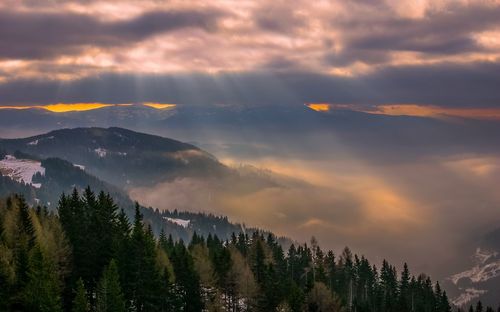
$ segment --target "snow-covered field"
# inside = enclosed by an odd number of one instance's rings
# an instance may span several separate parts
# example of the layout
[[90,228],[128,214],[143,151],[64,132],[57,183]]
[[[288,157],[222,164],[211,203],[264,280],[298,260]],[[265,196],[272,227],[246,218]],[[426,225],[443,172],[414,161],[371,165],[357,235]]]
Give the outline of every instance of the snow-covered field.
[[3,160],[0,160],[0,173],[5,176],[8,176],[14,180],[19,182],[23,181],[25,183],[31,184],[33,187],[40,188],[42,184],[38,183],[32,183],[32,179],[33,175],[39,172],[43,175],[45,174],[45,168],[41,167],[41,162],[27,159],[18,159],[11,155],[7,155]]
[[187,228],[189,226],[190,222],[190,220],[179,219],[173,218],[164,217],[164,219],[168,221],[179,225],[185,228]]

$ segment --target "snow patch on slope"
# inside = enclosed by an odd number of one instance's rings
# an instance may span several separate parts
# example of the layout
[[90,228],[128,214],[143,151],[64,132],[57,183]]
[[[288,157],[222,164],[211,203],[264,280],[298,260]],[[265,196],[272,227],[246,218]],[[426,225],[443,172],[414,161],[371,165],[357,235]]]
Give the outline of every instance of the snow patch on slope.
[[189,226],[190,222],[190,220],[178,219],[176,218],[162,217],[169,222],[171,222],[179,225],[185,228],[187,228]]
[[498,253],[496,252],[490,252],[477,248],[475,253],[476,265],[472,269],[455,274],[450,277],[451,281],[456,285],[460,280],[464,278],[468,278],[473,283],[483,282],[496,277],[500,275],[500,259],[489,263],[485,263],[490,259],[496,257]]
[[472,288],[467,288],[463,294],[452,300],[452,303],[456,306],[460,307],[465,305],[474,299],[487,292],[487,290],[483,290]]
[[34,187],[38,188],[42,187],[40,183],[32,183],[33,174],[34,175],[38,172],[43,175],[45,174],[45,168],[41,167],[41,162],[33,160],[27,159],[18,159],[11,155],[6,155],[4,159],[0,161],[0,173],[18,182],[22,182],[30,184]]
[[[488,292],[488,290],[483,290],[472,287],[473,286],[478,286],[477,284],[487,281],[500,276],[500,259],[497,257],[499,252],[477,248],[473,257],[474,259],[474,266],[470,269],[453,275],[448,279],[458,286],[462,293],[451,301],[457,306],[463,306],[472,300]],[[459,286],[460,281],[464,279],[467,285],[473,284],[471,286],[467,286],[467,288]]]
[[51,136],[47,137],[43,137],[32,141],[27,143],[28,146],[35,146],[39,144],[41,140],[42,141],[45,140],[54,139],[54,136]]
[[106,157],[107,154],[107,150],[103,148],[99,147],[100,148],[94,149],[94,152],[100,157],[102,157],[100,158]]
[[84,165],[74,164],[73,165],[73,166],[78,168],[84,171],[85,170],[85,166]]

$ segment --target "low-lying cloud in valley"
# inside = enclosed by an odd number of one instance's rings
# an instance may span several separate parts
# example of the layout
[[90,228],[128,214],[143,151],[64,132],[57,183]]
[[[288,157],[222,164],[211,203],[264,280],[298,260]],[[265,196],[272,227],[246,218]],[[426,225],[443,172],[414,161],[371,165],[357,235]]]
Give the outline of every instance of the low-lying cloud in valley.
[[500,198],[493,189],[500,183],[499,177],[500,163],[496,156],[466,155],[438,156],[428,155],[417,161],[413,159],[382,163],[370,160],[370,155],[352,155],[348,157],[329,157],[335,154],[334,148],[322,159],[311,159],[295,158],[292,152],[287,159],[268,155],[235,158],[225,154],[222,161],[236,168],[242,163],[251,164],[259,168],[272,170],[269,176],[276,181],[277,186],[263,186],[244,190],[236,188],[234,183],[211,180],[182,179],[160,184],[151,189],[131,189],[130,194],[145,204],[162,209],[201,210],[229,216],[231,220],[269,229],[302,242],[309,240],[311,236],[316,236],[322,244],[339,252],[346,245],[381,262],[380,255],[384,255],[397,264],[411,258],[411,265],[417,271],[429,272],[442,277],[463,265],[468,259],[466,255],[483,234],[496,227],[500,218],[498,210]]

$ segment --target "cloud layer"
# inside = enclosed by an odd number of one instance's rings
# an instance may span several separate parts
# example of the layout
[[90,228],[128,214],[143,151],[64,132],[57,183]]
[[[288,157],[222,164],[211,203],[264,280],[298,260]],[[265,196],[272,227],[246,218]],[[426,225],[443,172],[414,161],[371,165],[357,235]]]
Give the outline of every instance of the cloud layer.
[[244,105],[248,106],[271,105],[300,105],[308,103],[354,104],[364,106],[370,106],[388,104],[412,104],[457,107],[482,108],[500,107],[500,90],[497,85],[500,80],[500,63],[478,62],[465,65],[450,63],[427,65],[392,66],[356,76],[338,76],[314,72],[293,71],[278,73],[258,71],[236,73],[232,72],[209,74],[201,72],[178,74],[139,74],[102,73],[98,76],[91,76],[69,81],[34,79],[13,79],[0,84],[0,105],[25,105],[80,102],[127,103],[147,101],[191,105]]
[[303,71],[336,76],[355,76],[396,66],[449,64],[470,66],[476,62],[497,62],[500,54],[500,4],[496,1],[441,0],[437,1],[397,1],[387,0],[365,1],[294,1],[292,6],[288,1],[237,1],[221,1],[208,3],[201,1],[71,1],[17,1],[8,0],[0,4],[0,76],[4,81],[22,77],[60,79],[71,79],[108,72],[135,74],[159,73],[164,74],[199,72],[203,73],[269,71]]

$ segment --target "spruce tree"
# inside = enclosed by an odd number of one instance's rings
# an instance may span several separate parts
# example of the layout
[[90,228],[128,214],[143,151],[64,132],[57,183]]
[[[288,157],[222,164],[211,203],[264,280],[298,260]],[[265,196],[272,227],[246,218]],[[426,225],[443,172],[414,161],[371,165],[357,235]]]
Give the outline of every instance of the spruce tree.
[[129,260],[127,265],[128,271],[124,271],[126,283],[124,287],[128,290],[127,298],[129,298],[137,311],[157,311],[161,306],[161,294],[162,286],[161,275],[156,265],[156,257],[157,255],[155,238],[150,227],[144,231],[143,216],[140,211],[140,207],[136,202],[134,224],[130,241],[130,248],[128,251]]
[[35,246],[32,251],[29,260],[28,281],[23,291],[23,304],[26,311],[53,312],[62,311],[61,304],[61,299],[59,292],[57,277],[50,263],[46,260],[39,247]]
[[98,312],[122,312],[126,311],[124,298],[121,289],[119,279],[118,269],[115,261],[112,259],[108,266],[104,271],[103,275],[99,282],[97,287],[96,310]]
[[28,245],[28,248],[32,248],[35,243],[35,232],[29,211],[29,208],[23,196],[18,196],[19,218],[19,228],[26,237]]
[[87,293],[84,286],[83,280],[81,278],[77,281],[76,286],[76,294],[72,304],[72,312],[88,312],[89,310],[89,305],[87,297]]
[[177,283],[183,296],[184,306],[184,311],[191,312],[196,312],[201,311],[202,307],[200,284],[198,273],[195,271],[194,264],[192,257],[189,253],[183,242],[179,241],[174,247],[171,255],[171,259],[174,269],[176,283]]
[[483,312],[483,305],[481,301],[479,300],[476,305],[476,307],[475,311],[478,312]]
[[398,309],[401,311],[408,311],[411,309],[410,286],[410,275],[407,263],[404,263],[403,270],[401,273],[401,276],[399,284],[399,288],[398,297],[399,295],[398,304]]

